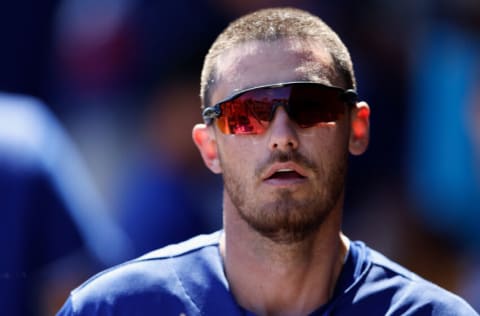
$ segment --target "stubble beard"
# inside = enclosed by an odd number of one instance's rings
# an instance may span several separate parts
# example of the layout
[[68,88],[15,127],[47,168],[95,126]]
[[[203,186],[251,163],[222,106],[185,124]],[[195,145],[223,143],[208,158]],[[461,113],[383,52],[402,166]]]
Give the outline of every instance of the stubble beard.
[[[303,241],[320,229],[325,220],[331,213],[341,198],[345,182],[347,166],[347,155],[345,158],[321,173],[324,180],[317,191],[302,199],[295,198],[293,192],[289,189],[279,189],[272,198],[270,202],[259,204],[254,192],[248,192],[248,186],[232,173],[224,169],[223,177],[225,189],[237,211],[240,217],[255,231],[274,242],[284,244],[291,244]],[[295,154],[292,160],[290,155],[283,157],[272,157],[269,161],[286,161],[291,160],[305,167],[319,169],[302,156]]]

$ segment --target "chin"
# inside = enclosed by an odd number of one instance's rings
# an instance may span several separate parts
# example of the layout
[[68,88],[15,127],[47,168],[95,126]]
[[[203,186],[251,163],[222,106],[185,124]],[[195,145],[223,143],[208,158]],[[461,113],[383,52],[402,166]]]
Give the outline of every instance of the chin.
[[287,244],[298,243],[304,241],[317,232],[333,209],[333,203],[320,203],[320,200],[297,200],[291,197],[291,192],[284,192],[279,200],[267,204],[260,208],[248,213],[240,209],[238,210],[240,215],[252,229],[256,231],[261,235],[271,240],[276,243]]

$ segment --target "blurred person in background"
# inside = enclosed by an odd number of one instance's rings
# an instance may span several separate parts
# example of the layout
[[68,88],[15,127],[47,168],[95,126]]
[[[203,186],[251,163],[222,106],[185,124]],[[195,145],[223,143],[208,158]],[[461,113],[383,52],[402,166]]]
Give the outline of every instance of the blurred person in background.
[[349,53],[335,33],[318,18],[303,11],[291,9],[261,10],[235,21],[219,36],[209,51],[204,64],[201,93],[205,124],[197,124],[193,130],[193,137],[206,165],[212,172],[222,174],[224,182],[223,207],[224,229],[210,235],[202,235],[185,242],[163,248],[97,275],[72,292],[59,315],[120,315],[165,313],[175,315],[238,315],[247,314],[268,315],[353,314],[478,315],[465,301],[405,269],[359,241],[352,241],[341,232],[343,200],[348,154],[359,155],[366,150],[369,140],[369,105],[357,100],[356,84]]
[[410,55],[411,83],[410,98],[412,106],[406,135],[408,140],[407,154],[408,164],[407,174],[409,194],[417,206],[417,214],[425,228],[443,239],[443,244],[451,244],[452,251],[447,256],[457,258],[455,288],[480,311],[480,287],[478,281],[480,270],[478,255],[480,248],[480,231],[477,226],[480,221],[480,173],[478,116],[480,105],[479,91],[480,83],[480,2],[470,0],[449,1],[443,0],[432,3],[430,13],[424,24],[415,34],[414,45]]
[[480,65],[480,41],[478,37],[480,30],[480,8],[478,2],[467,0],[452,2],[442,1],[443,5],[437,5],[435,14],[417,34],[415,52],[410,57],[412,73],[410,98],[412,103],[408,130],[409,187],[412,195],[419,204],[422,215],[430,227],[460,241],[466,249],[473,248],[480,250],[480,232],[476,224],[480,221],[480,214],[478,206],[480,202],[480,182],[477,175],[478,162],[476,158],[475,130],[471,128],[471,118],[475,117],[479,84],[478,80]]
[[131,257],[131,245],[127,237],[111,219],[100,196],[96,191],[87,169],[74,144],[62,126],[43,103],[31,97],[0,93],[0,207],[1,211],[0,232],[0,315],[17,316],[52,315],[67,297],[69,289],[89,275]]

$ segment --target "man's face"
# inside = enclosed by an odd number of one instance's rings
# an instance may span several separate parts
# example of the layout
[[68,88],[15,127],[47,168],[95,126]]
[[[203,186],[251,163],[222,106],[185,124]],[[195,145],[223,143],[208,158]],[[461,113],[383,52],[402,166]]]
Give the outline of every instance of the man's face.
[[[340,209],[347,164],[349,133],[348,114],[339,121],[321,124],[308,128],[301,128],[291,121],[283,107],[278,107],[266,132],[259,135],[225,135],[214,126],[220,166],[223,174],[226,196],[225,211],[234,211],[254,229],[275,241],[288,243],[302,240],[318,229],[326,216],[335,208]],[[332,59],[322,46],[306,42],[281,40],[273,42],[248,42],[235,47],[220,57],[218,64],[218,80],[211,97],[214,104],[238,90],[260,85],[299,80],[308,80],[320,82],[329,85],[341,85],[332,73]]]

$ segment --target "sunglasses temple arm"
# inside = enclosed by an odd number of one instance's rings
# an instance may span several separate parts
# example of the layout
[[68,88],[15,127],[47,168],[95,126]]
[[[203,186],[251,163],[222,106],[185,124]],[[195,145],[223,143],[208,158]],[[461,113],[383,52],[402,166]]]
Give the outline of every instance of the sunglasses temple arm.
[[221,110],[219,106],[217,105],[209,107],[208,107],[203,110],[202,115],[205,122],[208,125],[212,124],[214,119],[219,117],[221,114]]
[[343,100],[349,104],[351,105],[355,105],[358,100],[358,95],[356,91],[352,89],[347,89],[342,95]]

